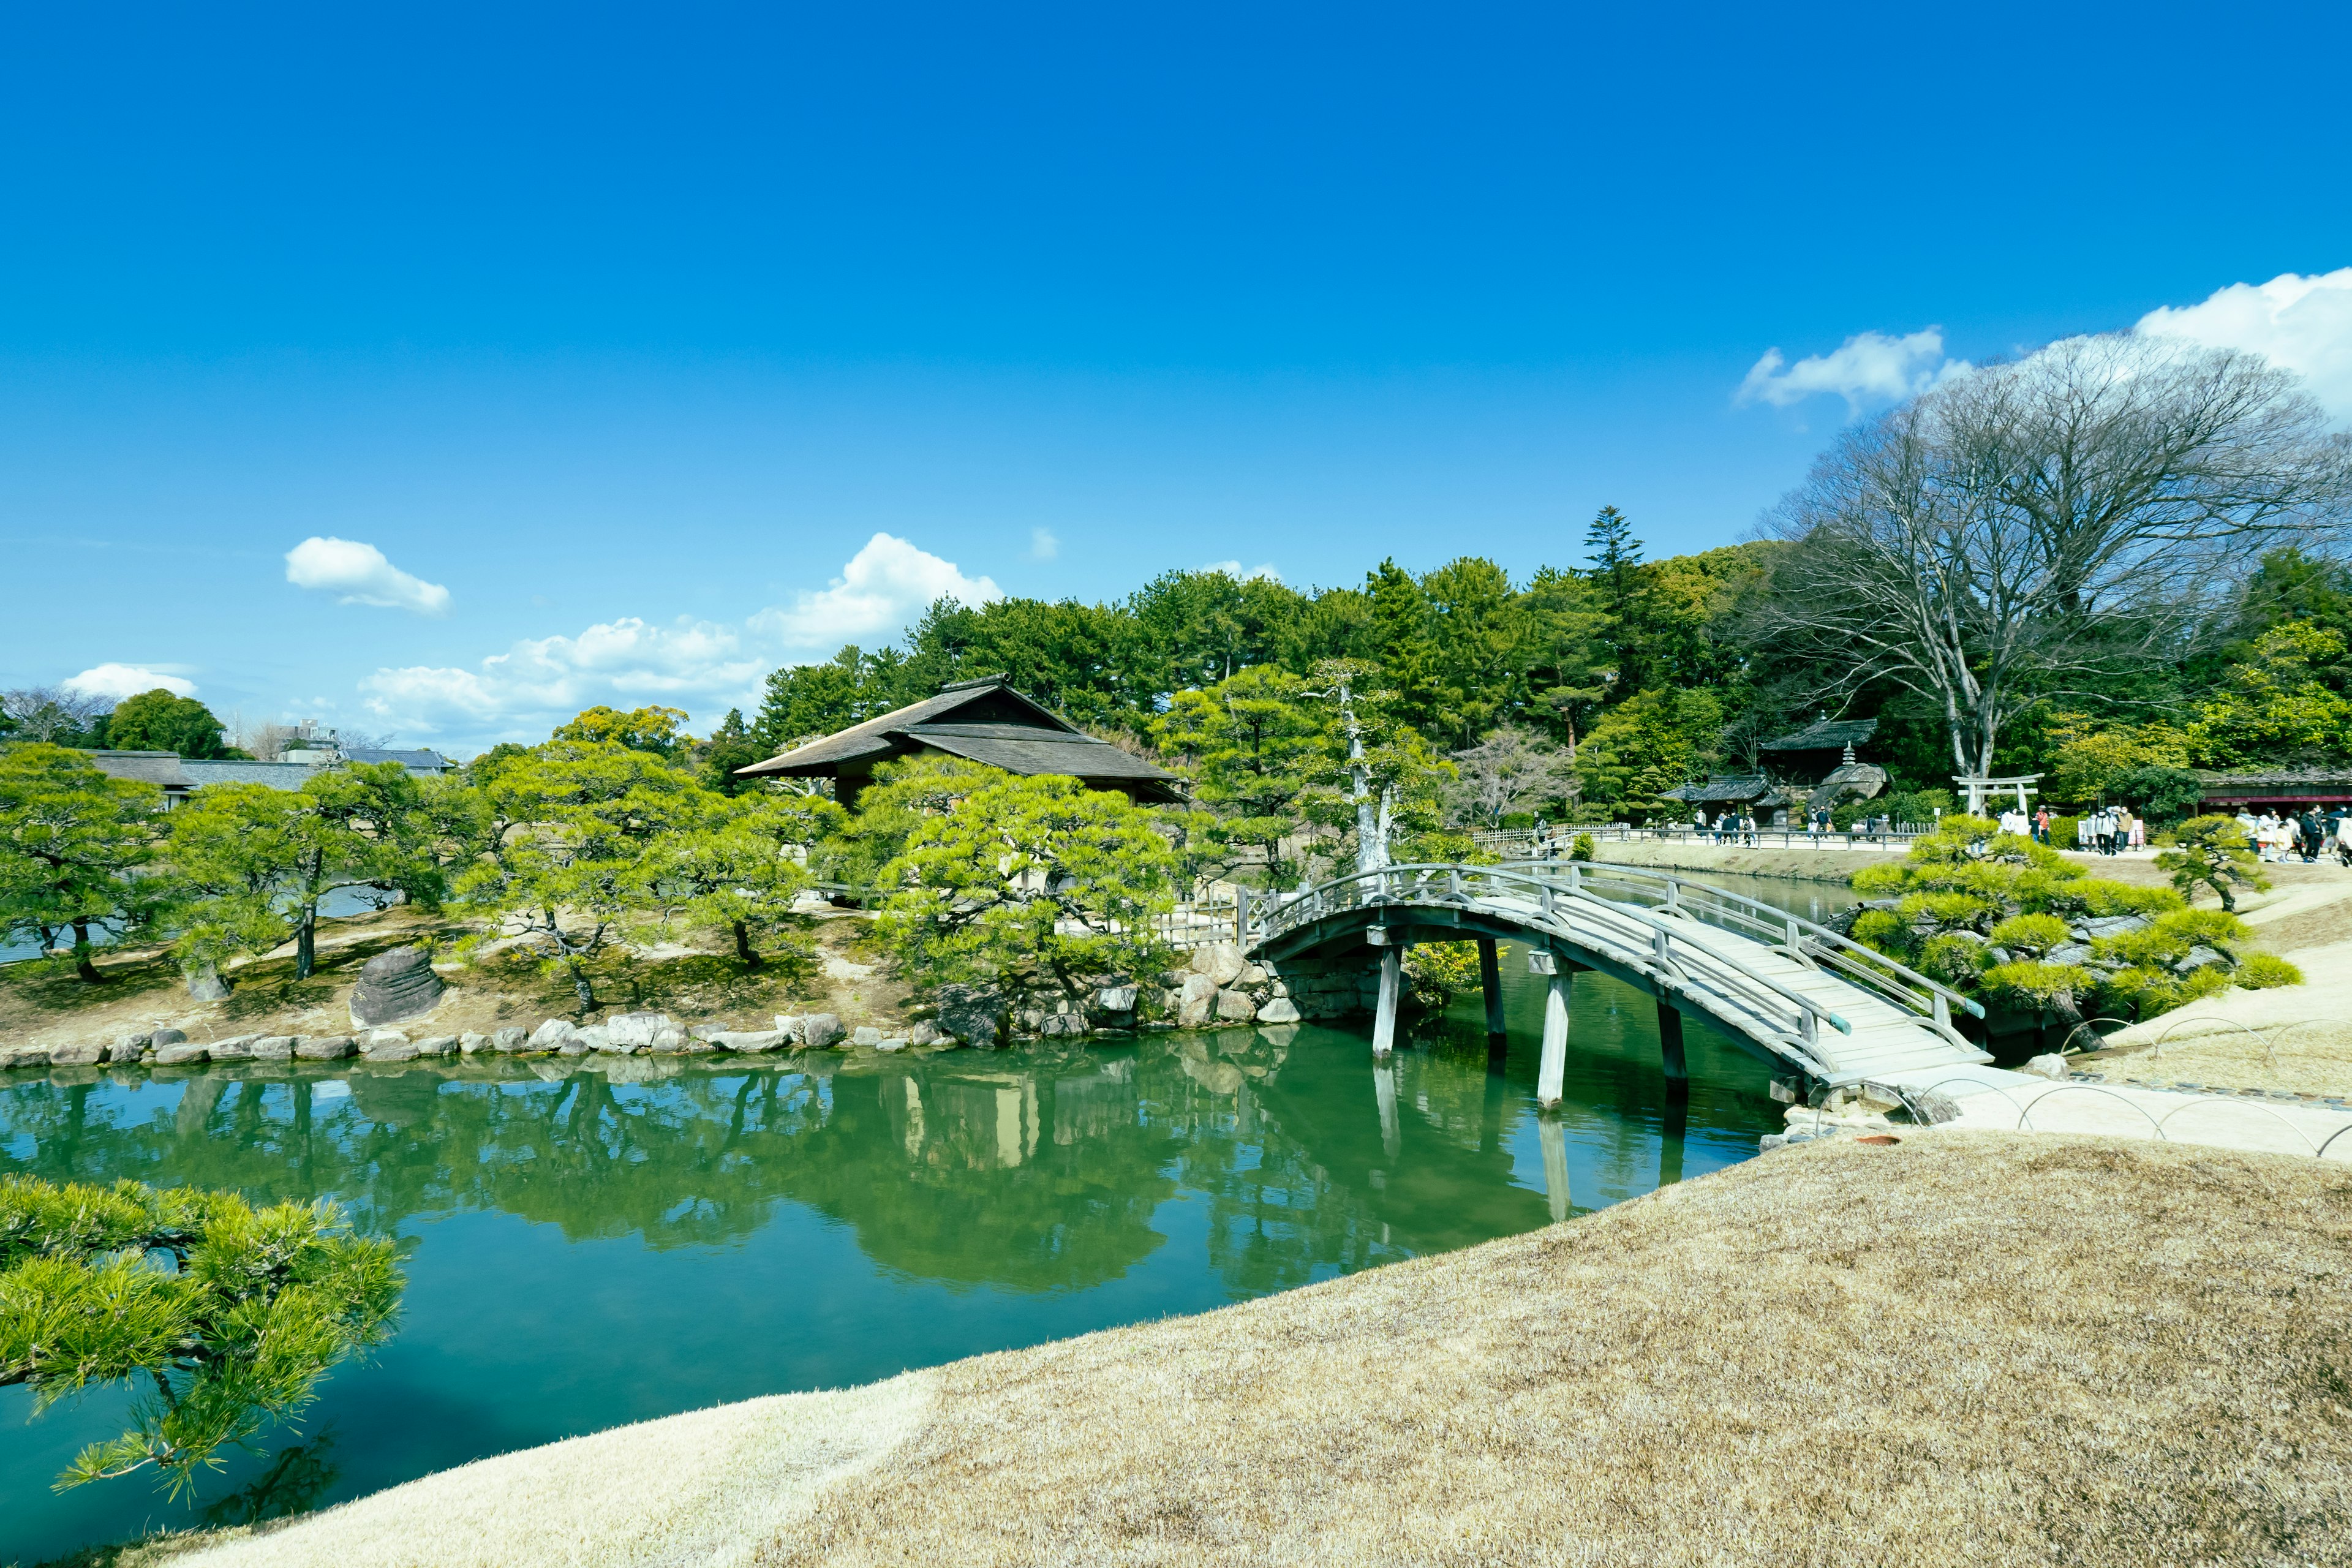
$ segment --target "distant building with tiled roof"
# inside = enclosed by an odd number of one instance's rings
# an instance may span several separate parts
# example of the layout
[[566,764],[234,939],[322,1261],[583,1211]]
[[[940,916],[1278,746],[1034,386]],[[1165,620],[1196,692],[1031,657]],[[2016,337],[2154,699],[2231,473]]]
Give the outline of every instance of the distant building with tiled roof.
[[933,696],[736,771],[740,777],[828,778],[834,781],[836,800],[851,805],[881,763],[921,753],[950,754],[1024,775],[1058,774],[1075,777],[1091,788],[1125,793],[1139,802],[1174,803],[1183,800],[1177,775],[1077,728],[995,677],[950,684]]

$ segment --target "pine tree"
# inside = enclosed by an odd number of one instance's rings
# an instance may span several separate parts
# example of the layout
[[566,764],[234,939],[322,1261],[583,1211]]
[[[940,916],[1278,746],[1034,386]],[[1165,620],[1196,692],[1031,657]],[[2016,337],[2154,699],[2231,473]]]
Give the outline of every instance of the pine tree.
[[1617,658],[1613,694],[1621,700],[1641,689],[1644,673],[1639,647],[1644,634],[1644,574],[1643,571],[1643,542],[1633,537],[1630,521],[1615,506],[1602,506],[1585,533],[1588,557],[1593,563],[1591,574],[1612,622],[1604,637]]

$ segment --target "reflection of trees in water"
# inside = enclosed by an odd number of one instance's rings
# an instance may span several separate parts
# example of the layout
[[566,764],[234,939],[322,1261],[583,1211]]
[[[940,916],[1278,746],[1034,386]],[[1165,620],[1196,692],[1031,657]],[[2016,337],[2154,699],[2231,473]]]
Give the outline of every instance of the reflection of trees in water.
[[[1145,1039],[1134,1049],[957,1053],[929,1058],[821,1058],[705,1068],[634,1059],[594,1069],[548,1060],[404,1070],[219,1069],[189,1078],[171,1109],[100,1083],[17,1082],[0,1089],[7,1165],[57,1180],[137,1179],[237,1189],[257,1199],[337,1197],[363,1228],[382,1233],[415,1215],[488,1208],[556,1226],[573,1240],[638,1236],[656,1248],[735,1242],[759,1230],[784,1200],[845,1221],[882,1267],[927,1280],[1024,1290],[1080,1289],[1118,1277],[1163,1245],[1154,1211],[1185,1187],[1208,1195],[1210,1262],[1238,1298],[1541,1222],[1541,1198],[1510,1189],[1500,1087],[1479,1056],[1406,1053],[1394,1059],[1395,1110],[1385,1139],[1367,1058],[1355,1049],[1293,1051],[1294,1032],[1234,1032]],[[1462,1214],[1465,1184],[1532,1213]]]

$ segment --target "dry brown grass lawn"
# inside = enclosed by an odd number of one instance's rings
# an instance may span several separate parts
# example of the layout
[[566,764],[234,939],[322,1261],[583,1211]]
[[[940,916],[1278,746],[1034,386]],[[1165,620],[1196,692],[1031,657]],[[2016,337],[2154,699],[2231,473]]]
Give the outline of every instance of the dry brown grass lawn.
[[[2282,1564],[2352,1563],[2352,1169],[2276,1156],[2091,1138],[1919,1131],[1889,1149],[1833,1142],[1795,1148],[1550,1229],[1231,1308],[959,1363],[923,1375],[925,1410],[816,1489],[807,1511],[753,1545],[749,1560],[771,1565],[1398,1563]],[[709,1562],[635,1521],[625,1536],[547,1541],[460,1470],[204,1556],[206,1565],[425,1563],[454,1531],[472,1531],[467,1563]],[[494,1462],[591,1476],[659,1511],[665,1485],[584,1441]],[[834,1394],[828,1440],[856,1446],[859,1406]],[[434,1525],[412,1548],[383,1526],[397,1510]]]

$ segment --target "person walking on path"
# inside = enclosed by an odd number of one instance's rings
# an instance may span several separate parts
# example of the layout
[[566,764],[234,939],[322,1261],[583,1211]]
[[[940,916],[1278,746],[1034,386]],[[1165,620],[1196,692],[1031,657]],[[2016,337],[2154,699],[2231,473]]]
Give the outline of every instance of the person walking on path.
[[2033,840],[2047,846],[2050,840],[2050,831],[2051,815],[2046,805],[2039,808],[2033,819],[2034,825]]

